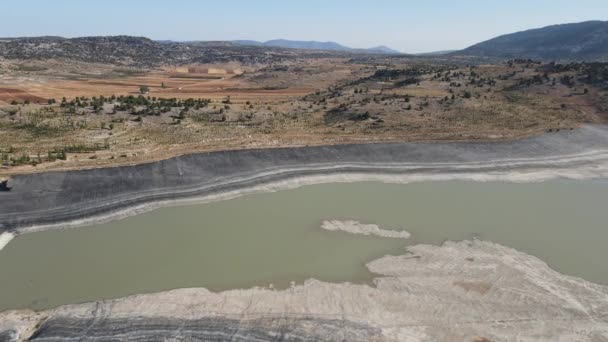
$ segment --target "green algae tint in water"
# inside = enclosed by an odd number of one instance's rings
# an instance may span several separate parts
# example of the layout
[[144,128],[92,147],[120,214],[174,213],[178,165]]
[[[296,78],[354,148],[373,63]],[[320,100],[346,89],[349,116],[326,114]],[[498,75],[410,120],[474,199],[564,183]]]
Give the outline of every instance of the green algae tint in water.
[[[402,254],[405,244],[426,243],[438,244],[447,239],[458,240],[476,237],[497,242],[541,258],[558,271],[608,285],[608,267],[605,243],[608,239],[608,181],[554,181],[534,184],[488,183],[449,181],[399,185],[374,183],[331,184],[310,186],[275,193],[252,195],[232,200],[202,205],[167,208],[107,224],[76,229],[25,234],[16,238],[0,252],[0,273],[2,277],[0,310],[11,308],[45,308],[60,305],[184,287],[204,287],[217,290],[273,285],[284,288],[292,281],[300,282],[309,278],[338,282],[366,282],[373,277],[364,266],[366,262],[387,254]],[[412,240],[378,238],[324,231],[318,227],[325,219],[356,220],[366,223],[375,223],[386,229],[405,229],[412,233]]]
[[272,285],[277,288],[287,288],[292,280],[300,283],[311,277],[328,281],[340,282],[345,281],[364,282],[373,278],[363,264],[383,255],[403,253],[405,240],[368,237],[324,231],[316,208],[309,207],[316,199],[314,194],[299,195],[296,191],[248,196],[229,201],[193,206],[165,208],[138,216],[102,225],[75,229],[25,234],[17,237],[0,252],[0,271],[2,275],[2,290],[0,294],[0,309],[28,307],[38,309],[60,305],[184,287],[204,287],[216,290]]

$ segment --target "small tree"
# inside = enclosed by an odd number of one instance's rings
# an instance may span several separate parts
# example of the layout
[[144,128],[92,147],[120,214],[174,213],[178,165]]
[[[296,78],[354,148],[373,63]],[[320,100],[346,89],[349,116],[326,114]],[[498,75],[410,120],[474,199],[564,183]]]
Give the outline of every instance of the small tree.
[[141,85],[140,88],[140,92],[141,94],[145,94],[149,93],[149,87],[145,85]]

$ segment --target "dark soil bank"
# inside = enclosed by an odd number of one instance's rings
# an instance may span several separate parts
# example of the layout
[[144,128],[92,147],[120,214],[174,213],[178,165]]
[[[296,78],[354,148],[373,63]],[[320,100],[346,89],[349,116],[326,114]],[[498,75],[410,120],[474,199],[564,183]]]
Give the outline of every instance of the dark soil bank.
[[[15,176],[10,182],[11,190],[0,192],[0,232],[39,225],[54,224],[108,214],[137,205],[164,200],[211,195],[300,176],[346,173],[385,173],[389,174],[485,172],[523,170],[541,167],[552,168],[552,161],[543,162],[542,158],[576,154],[597,150],[608,150],[608,126],[585,126],[578,130],[557,132],[522,140],[494,142],[422,143],[371,144],[227,151],[186,155],[157,162],[132,166],[61,172],[53,172]],[[530,157],[529,161],[518,161],[517,166],[506,164],[511,160]],[[590,161],[580,160],[571,163],[585,163]]]

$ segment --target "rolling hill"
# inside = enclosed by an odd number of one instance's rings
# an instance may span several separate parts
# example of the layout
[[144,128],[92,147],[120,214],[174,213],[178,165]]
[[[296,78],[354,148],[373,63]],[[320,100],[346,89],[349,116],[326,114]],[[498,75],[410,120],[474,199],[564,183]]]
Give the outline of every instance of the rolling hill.
[[[96,63],[143,67],[151,67],[169,64],[208,63],[237,61],[246,64],[278,61],[287,58],[291,58],[304,53],[287,49],[264,46],[246,46],[223,41],[211,42],[192,42],[158,41],[143,37],[123,36],[107,36],[68,38],[46,36],[42,37],[0,38],[0,58],[19,61],[60,59]],[[329,55],[337,53],[328,51],[323,53]],[[320,53],[314,50],[315,55]]]

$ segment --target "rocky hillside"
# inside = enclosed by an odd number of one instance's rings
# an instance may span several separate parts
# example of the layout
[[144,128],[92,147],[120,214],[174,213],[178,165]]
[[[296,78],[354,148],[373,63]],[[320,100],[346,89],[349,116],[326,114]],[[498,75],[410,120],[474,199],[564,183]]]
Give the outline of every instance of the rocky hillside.
[[69,39],[57,37],[6,38],[0,40],[0,57],[8,59],[22,60],[68,59],[86,62],[147,67],[168,64],[205,63],[236,61],[247,64],[272,62],[276,62],[296,56],[296,52],[285,49],[267,47],[243,46],[219,42],[215,43],[156,41],[147,38],[127,36],[110,36],[106,37],[86,37]]
[[556,25],[504,35],[484,42],[479,43],[461,51],[456,52],[453,54],[486,57],[523,58],[529,58],[545,60],[568,61],[608,61],[608,21],[589,21],[580,23]]

